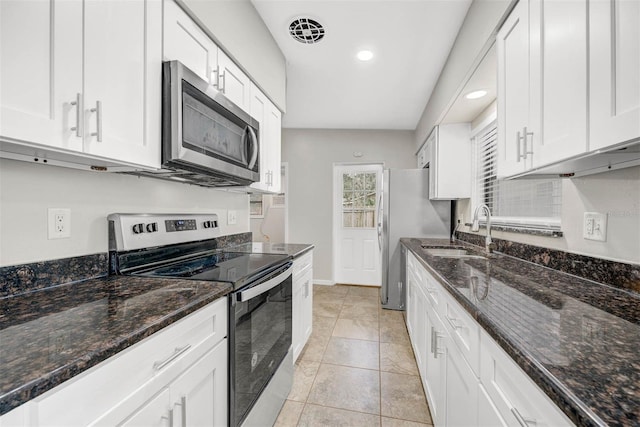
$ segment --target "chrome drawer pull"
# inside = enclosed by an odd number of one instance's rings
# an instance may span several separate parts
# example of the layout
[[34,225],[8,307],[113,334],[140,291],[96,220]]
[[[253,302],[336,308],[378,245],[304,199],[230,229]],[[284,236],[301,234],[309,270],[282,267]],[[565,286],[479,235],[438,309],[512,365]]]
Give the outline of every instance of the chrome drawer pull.
[[82,110],[81,105],[81,94],[77,92],[76,98],[77,99],[69,104],[76,107],[76,124],[75,126],[70,128],[71,131],[75,131],[77,137],[82,137],[81,120],[81,114]]
[[181,348],[177,347],[176,347],[173,354],[171,355],[163,361],[158,361],[154,362],[153,367],[154,370],[159,370],[163,369],[166,365],[170,363],[178,357],[187,351],[191,346],[192,345],[188,344]]
[[512,413],[518,422],[522,427],[528,427],[532,424],[537,426],[537,422],[534,420],[526,420],[519,412],[515,407],[512,407],[511,410]]
[[456,318],[450,318],[447,316],[445,316],[448,321],[454,329],[455,330],[464,328],[464,325],[461,325]]
[[89,110],[93,113],[96,113],[96,125],[97,127],[96,132],[92,132],[90,136],[96,136],[98,142],[102,142],[102,105],[101,101],[96,101],[96,107]]

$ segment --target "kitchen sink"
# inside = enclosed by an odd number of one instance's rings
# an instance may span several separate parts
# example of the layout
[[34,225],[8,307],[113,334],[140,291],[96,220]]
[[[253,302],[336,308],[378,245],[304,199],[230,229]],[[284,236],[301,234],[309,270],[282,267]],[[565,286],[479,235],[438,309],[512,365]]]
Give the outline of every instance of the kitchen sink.
[[470,251],[466,249],[454,248],[440,248],[426,247],[422,247],[427,254],[438,257],[451,258],[465,258],[486,259],[487,257]]

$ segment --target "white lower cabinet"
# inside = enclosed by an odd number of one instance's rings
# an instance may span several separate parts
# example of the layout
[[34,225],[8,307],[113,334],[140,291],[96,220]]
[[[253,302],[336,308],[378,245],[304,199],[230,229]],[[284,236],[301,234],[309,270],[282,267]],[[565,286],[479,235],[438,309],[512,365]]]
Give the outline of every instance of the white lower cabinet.
[[559,409],[495,342],[466,311],[419,262],[413,253],[409,252],[407,258],[407,305],[406,322],[434,425],[438,426],[569,426],[573,424]]
[[55,388],[0,417],[1,427],[16,426],[169,426],[227,426],[227,299],[222,298],[156,333]]
[[294,260],[293,282],[292,321],[292,341],[294,362],[299,357],[312,332],[313,288],[313,253],[309,252]]

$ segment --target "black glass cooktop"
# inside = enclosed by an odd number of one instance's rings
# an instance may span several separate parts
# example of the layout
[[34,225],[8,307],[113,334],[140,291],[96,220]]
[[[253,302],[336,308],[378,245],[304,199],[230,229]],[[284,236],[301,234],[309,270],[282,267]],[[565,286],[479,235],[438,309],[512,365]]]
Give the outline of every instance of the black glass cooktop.
[[133,274],[152,277],[161,277],[224,282],[233,283],[235,289],[268,273],[289,260],[289,256],[276,254],[263,254],[224,252],[222,253],[213,253],[184,260],[169,262],[151,269],[139,271]]

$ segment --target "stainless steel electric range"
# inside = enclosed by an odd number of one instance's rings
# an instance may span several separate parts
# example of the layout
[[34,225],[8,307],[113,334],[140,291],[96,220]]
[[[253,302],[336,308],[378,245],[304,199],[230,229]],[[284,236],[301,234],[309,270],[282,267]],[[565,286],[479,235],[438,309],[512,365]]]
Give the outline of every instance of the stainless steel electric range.
[[232,284],[233,290],[229,295],[229,425],[233,427],[272,425],[289,393],[293,379],[292,334],[291,324],[292,304],[292,264],[290,256],[284,255],[227,252],[217,249],[214,239],[220,235],[217,215],[178,214],[174,215],[126,214],[112,214],[108,215],[110,274],[217,281]]

